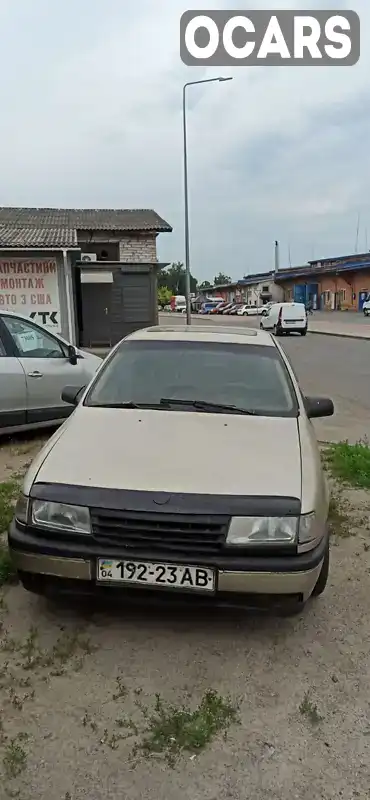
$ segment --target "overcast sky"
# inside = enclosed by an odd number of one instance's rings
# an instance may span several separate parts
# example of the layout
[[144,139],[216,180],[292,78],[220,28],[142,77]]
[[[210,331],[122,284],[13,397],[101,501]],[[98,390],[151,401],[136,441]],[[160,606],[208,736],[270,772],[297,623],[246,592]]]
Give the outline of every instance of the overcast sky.
[[[175,232],[158,236],[160,260],[183,261],[182,83],[223,73],[234,77],[232,82],[190,88],[188,117],[189,173],[192,272],[200,279],[211,279],[220,269],[234,278],[273,267],[273,244],[276,237],[281,241],[281,266],[288,266],[289,245],[292,264],[301,264],[309,259],[355,252],[357,213],[361,212],[359,250],[370,244],[370,106],[368,89],[370,69],[370,2],[365,0],[290,3],[273,0],[251,3],[196,0],[71,0],[0,0],[0,160],[0,204],[26,206],[153,208],[173,226]],[[185,67],[179,57],[179,19],[186,9],[247,8],[351,8],[359,13],[362,25],[362,57],[353,67],[309,67],[209,69]]]

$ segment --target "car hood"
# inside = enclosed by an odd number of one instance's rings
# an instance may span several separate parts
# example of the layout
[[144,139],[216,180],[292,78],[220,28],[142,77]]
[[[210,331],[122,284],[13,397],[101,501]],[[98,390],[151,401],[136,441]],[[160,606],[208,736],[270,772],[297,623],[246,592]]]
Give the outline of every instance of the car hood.
[[61,483],[105,488],[209,494],[290,496],[301,499],[301,462],[297,420],[293,418],[274,418],[172,411],[102,409],[79,406],[39,454],[27,475],[28,491],[33,482]]

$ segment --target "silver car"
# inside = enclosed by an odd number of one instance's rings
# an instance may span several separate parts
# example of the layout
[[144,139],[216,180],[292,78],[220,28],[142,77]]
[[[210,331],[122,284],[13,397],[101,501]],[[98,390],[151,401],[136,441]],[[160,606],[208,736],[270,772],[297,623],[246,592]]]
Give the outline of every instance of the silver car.
[[71,382],[87,385],[103,361],[98,356],[82,351],[20,314],[3,311],[0,314],[0,435],[23,431],[33,427],[53,426],[62,422],[71,412],[71,407],[61,399],[61,393],[65,385]]

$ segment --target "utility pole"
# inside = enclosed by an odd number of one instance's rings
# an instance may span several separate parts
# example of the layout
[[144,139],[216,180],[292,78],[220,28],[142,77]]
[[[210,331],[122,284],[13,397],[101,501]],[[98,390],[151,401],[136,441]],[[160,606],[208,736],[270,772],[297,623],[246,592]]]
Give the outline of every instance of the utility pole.
[[279,243],[276,239],[275,241],[275,263],[274,268],[275,276],[278,271],[279,269]]
[[186,89],[191,86],[208,83],[230,81],[232,77],[219,77],[188,82],[183,86],[182,103],[183,127],[183,153],[184,175],[184,227],[185,249],[185,285],[186,307],[186,321],[189,326],[191,323],[191,300],[190,296],[191,284],[190,257],[189,226],[188,180],[187,138],[186,100]]

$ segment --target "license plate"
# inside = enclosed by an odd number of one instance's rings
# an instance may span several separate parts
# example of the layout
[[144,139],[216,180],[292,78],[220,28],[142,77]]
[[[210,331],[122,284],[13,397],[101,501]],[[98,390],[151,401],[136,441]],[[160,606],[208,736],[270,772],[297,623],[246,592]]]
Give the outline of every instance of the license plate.
[[178,565],[163,563],[144,562],[113,559],[97,559],[97,582],[122,583],[134,585],[151,586],[173,589],[191,590],[199,592],[215,592],[215,570],[203,567]]

